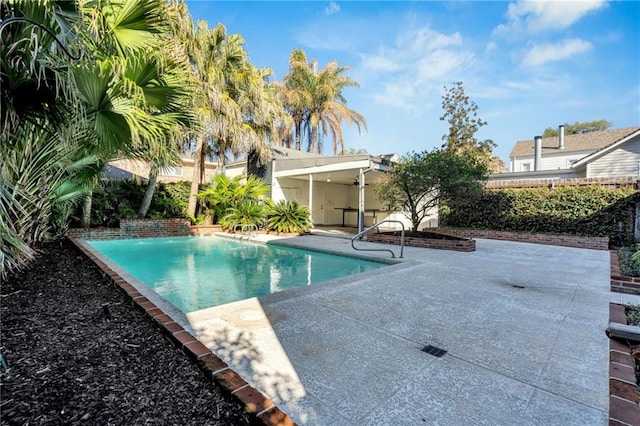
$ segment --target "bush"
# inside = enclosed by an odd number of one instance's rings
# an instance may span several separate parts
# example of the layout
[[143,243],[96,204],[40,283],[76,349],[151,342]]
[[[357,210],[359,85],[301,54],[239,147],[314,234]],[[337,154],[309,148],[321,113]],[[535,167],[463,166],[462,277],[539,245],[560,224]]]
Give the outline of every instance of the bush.
[[618,249],[618,256],[620,271],[621,274],[625,276],[636,277],[640,276],[640,244],[636,244],[638,245],[632,246],[622,247]]
[[627,306],[626,311],[627,323],[630,325],[636,326],[640,326],[640,306],[636,305],[630,305],[632,306]]
[[[146,187],[132,180],[112,180],[103,182],[101,186],[94,188],[92,195],[92,201],[91,222],[92,226],[118,227],[121,218],[133,218],[137,216],[137,212],[142,201]],[[185,217],[190,187],[190,182],[180,182],[176,183],[158,183],[147,216],[153,218],[166,218]],[[82,210],[82,203],[78,204],[72,216],[74,225],[78,225]]]
[[280,201],[276,203],[269,199],[267,203],[268,208],[267,215],[267,230],[283,233],[303,233],[308,232],[312,225],[309,219],[309,211],[308,207],[299,205],[296,201]]
[[225,228],[231,230],[235,230],[237,226],[241,226],[243,231],[247,228],[255,227],[255,229],[261,228],[263,226],[265,219],[265,207],[257,202],[252,200],[245,200],[234,206],[229,208],[220,221],[220,224]]
[[631,224],[631,209],[640,198],[639,193],[629,188],[610,190],[597,185],[582,187],[567,187],[551,188],[485,190],[482,194],[476,195],[470,194],[465,198],[441,207],[440,223],[444,226],[512,231],[549,233],[591,236],[609,236],[619,244],[629,243]]

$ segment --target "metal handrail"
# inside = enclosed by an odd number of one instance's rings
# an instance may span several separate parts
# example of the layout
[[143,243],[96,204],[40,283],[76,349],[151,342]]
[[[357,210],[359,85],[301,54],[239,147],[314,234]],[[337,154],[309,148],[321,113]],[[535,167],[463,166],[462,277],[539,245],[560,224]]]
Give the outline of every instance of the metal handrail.
[[404,238],[405,229],[403,221],[387,219],[389,220],[384,220],[375,224],[370,227],[365,229],[354,236],[351,240],[351,244],[353,249],[359,251],[389,251],[394,259],[395,255],[393,251],[389,249],[372,249],[356,248],[354,244],[355,240],[360,238],[369,231],[375,228],[379,228],[380,225],[384,223],[397,223],[401,224],[402,229],[401,234],[401,247],[400,254],[399,258],[403,258]]
[[234,227],[234,232],[238,231],[238,229],[239,229],[241,233],[247,234],[251,235],[251,230],[255,231],[253,235],[257,234],[258,228],[256,224],[239,224]]

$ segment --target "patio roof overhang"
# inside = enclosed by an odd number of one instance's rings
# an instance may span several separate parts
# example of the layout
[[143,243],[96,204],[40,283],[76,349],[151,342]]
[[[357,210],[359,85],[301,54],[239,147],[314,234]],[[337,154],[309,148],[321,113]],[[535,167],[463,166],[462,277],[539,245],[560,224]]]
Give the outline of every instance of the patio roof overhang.
[[273,177],[278,178],[285,177],[303,180],[309,180],[311,174],[313,181],[321,181],[339,184],[350,185],[359,179],[361,170],[369,172],[367,177],[375,177],[371,175],[380,175],[388,170],[388,164],[376,158],[365,155],[366,156],[323,157],[308,159],[294,159],[274,160]]

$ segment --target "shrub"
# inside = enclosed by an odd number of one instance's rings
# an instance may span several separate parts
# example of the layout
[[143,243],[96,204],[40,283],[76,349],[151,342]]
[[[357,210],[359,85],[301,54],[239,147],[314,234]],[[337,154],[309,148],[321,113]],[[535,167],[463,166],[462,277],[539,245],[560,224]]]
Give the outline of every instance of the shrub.
[[308,207],[299,205],[296,201],[281,201],[274,203],[271,199],[266,202],[268,207],[267,216],[267,229],[271,231],[286,233],[303,233],[308,232],[312,225],[309,216],[309,211]]
[[231,230],[235,230],[235,227],[242,226],[244,231],[246,227],[254,227],[257,229],[263,226],[265,218],[265,207],[257,202],[252,200],[247,200],[229,208],[220,221],[220,224],[225,228]]
[[625,276],[637,277],[640,276],[640,244],[636,244],[638,245],[632,246],[622,247],[618,249],[618,257],[619,261],[620,273]]
[[626,311],[627,323],[630,325],[636,326],[640,326],[640,306],[636,305],[630,305],[632,306],[627,306]]
[[609,236],[619,244],[628,243],[631,226],[630,219],[630,211],[640,197],[638,192],[629,188],[610,190],[598,185],[581,187],[570,187],[523,189],[497,189],[486,190],[480,195],[471,194],[466,198],[441,207],[440,223],[444,226],[512,231],[552,233],[592,236]]
[[230,208],[237,207],[244,201],[258,201],[260,198],[268,193],[268,188],[261,179],[252,176],[248,176],[243,184],[241,181],[246,177],[240,176],[232,178],[222,174],[215,176],[213,183],[198,193],[198,198],[204,202],[207,213],[214,215],[215,220],[222,222],[221,218],[227,214]]

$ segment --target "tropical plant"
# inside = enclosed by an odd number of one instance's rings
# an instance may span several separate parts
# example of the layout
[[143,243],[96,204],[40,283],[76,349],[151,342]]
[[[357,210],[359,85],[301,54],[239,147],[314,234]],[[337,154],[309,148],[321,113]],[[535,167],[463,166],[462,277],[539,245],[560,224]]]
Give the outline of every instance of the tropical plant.
[[220,220],[220,224],[225,228],[231,230],[235,230],[239,227],[241,231],[254,230],[262,227],[265,219],[265,209],[264,205],[254,200],[245,200],[228,208]]
[[229,208],[237,206],[246,201],[260,201],[268,192],[268,188],[261,179],[251,176],[238,176],[231,178],[225,175],[216,175],[213,184],[198,193],[198,198],[202,200],[205,204],[207,209],[213,212],[215,217],[219,220],[226,214]]
[[[344,142],[341,125],[343,120],[348,124],[354,123],[359,130],[367,128],[366,121],[362,115],[353,110],[347,108],[343,90],[348,87],[358,87],[358,83],[343,74],[350,69],[333,61],[320,70],[316,58],[307,63],[306,53],[300,49],[294,49],[289,58],[290,69],[281,86],[281,97],[286,111],[290,114],[292,123],[296,149],[301,150],[302,133],[306,134],[308,143],[307,150],[316,154],[322,151],[323,136],[330,135],[334,155],[344,154]],[[291,137],[287,135],[284,139],[285,144],[290,144]]]
[[230,153],[235,156],[246,155],[251,152],[262,163],[267,157],[267,138],[276,138],[278,123],[282,122],[282,110],[276,91],[265,81],[273,72],[269,69],[258,69],[250,63],[248,55],[244,47],[244,39],[238,34],[228,34],[225,26],[221,23],[209,30],[206,22],[201,21],[194,25],[185,7],[177,4],[179,34],[199,88],[197,95],[193,99],[193,107],[196,112],[201,125],[191,137],[195,139],[194,166],[191,194],[187,211],[188,215],[195,216],[197,205],[197,195],[204,173],[204,161],[207,154],[213,154],[218,160],[217,170],[219,174],[223,171],[226,156]]
[[276,203],[270,199],[266,201],[267,207],[267,217],[266,226],[268,230],[283,233],[297,233],[301,234],[307,232],[311,229],[312,225],[310,218],[310,213],[308,207],[301,205],[294,200],[282,200]]
[[[165,3],[161,0],[112,0],[108,2],[39,0],[12,0],[0,2],[2,37],[0,48],[0,87],[2,102],[0,129],[2,133],[0,184],[11,190],[3,192],[0,222],[9,226],[3,233],[3,253],[12,253],[12,260],[4,254],[4,262],[12,267],[23,263],[16,255],[26,259],[32,254],[25,248],[46,238],[55,212],[58,230],[65,228],[59,220],[71,210],[55,203],[69,203],[90,192],[97,183],[102,164],[115,157],[131,155],[145,148],[165,145],[168,136],[186,121],[183,113],[184,85],[176,78],[180,73],[159,47],[167,35]],[[168,86],[174,87],[170,95],[163,98],[163,93]],[[83,51],[82,58],[69,52]]]

